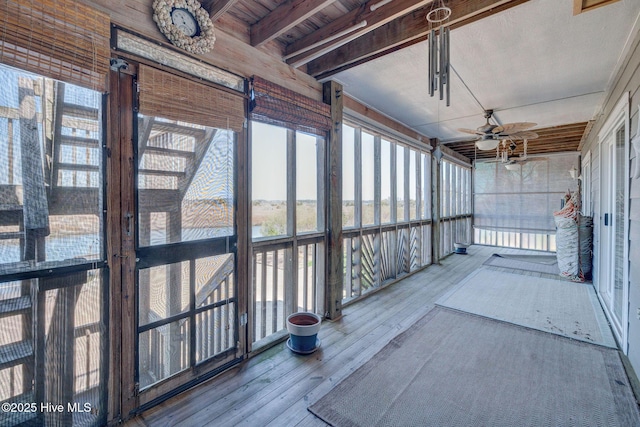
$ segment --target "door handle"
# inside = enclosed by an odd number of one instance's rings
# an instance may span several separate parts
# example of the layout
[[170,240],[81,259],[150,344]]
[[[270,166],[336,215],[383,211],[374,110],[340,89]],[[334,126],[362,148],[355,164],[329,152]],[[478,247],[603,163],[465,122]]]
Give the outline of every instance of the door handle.
[[609,226],[609,215],[610,214],[606,213],[604,215],[604,224],[605,226]]
[[129,212],[127,212],[124,217],[125,219],[125,232],[127,236],[131,236],[132,232],[132,221],[133,215]]

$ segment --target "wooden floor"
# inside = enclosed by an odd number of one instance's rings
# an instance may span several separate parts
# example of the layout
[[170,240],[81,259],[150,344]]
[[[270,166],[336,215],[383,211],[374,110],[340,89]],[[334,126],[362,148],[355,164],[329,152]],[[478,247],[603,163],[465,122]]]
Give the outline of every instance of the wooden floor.
[[[389,341],[427,313],[438,298],[478,267],[494,253],[534,253],[493,247],[473,246],[468,249],[468,255],[452,255],[441,261],[441,265],[433,265],[366,298],[343,309],[343,318],[335,322],[324,322],[319,334],[322,344],[319,350],[308,356],[293,355],[282,343],[250,359],[239,366],[180,395],[163,403],[128,422],[127,426],[237,426],[322,426],[327,425],[307,411],[307,407],[327,393],[338,383],[382,349]],[[530,273],[541,277],[545,274]]]

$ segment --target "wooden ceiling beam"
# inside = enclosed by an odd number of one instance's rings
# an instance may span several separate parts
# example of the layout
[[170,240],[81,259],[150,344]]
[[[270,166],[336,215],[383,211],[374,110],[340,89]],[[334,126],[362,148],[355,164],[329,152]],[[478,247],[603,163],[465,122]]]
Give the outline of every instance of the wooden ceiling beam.
[[211,20],[215,22],[219,18],[235,5],[239,0],[202,0],[201,3],[202,7],[209,12]]
[[608,5],[616,2],[620,0],[574,0],[573,13],[575,15],[600,7]]
[[[334,74],[408,46],[426,40],[430,29],[426,17],[431,5],[426,5],[385,24],[334,50],[308,63],[307,68],[308,74],[320,79],[324,79]],[[448,5],[452,11],[447,26],[454,29],[526,2],[529,0],[449,0]]]
[[320,11],[337,0],[288,0],[280,5],[267,15],[251,26],[250,33],[251,45],[257,47],[279,36]]
[[[431,3],[431,0],[395,0],[372,11],[370,8],[383,0],[371,0],[314,32],[294,42],[287,47],[285,52],[287,56],[301,52],[287,60],[288,64],[300,63],[316,55],[331,44],[318,45],[328,39],[332,39],[331,43],[337,46],[342,40],[356,36],[361,36],[410,12]],[[336,38],[336,36],[366,21],[366,26]]]

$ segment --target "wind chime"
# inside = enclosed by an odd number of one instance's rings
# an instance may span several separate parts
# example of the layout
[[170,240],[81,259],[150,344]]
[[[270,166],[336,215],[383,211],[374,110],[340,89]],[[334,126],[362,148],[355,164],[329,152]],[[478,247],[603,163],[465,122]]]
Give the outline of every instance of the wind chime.
[[444,6],[444,0],[434,0],[431,5],[431,8],[426,17],[430,27],[429,42],[429,93],[432,98],[437,90],[440,95],[440,100],[446,99],[446,107],[450,106],[450,30],[448,26],[443,28],[443,24],[448,20],[451,14],[451,9]]

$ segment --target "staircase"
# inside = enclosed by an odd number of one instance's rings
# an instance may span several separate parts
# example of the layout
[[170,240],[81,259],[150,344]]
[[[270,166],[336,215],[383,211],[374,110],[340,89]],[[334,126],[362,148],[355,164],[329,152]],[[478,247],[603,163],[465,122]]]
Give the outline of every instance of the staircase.
[[[12,396],[8,401],[10,403],[27,404],[35,402],[33,390],[35,361],[34,352],[33,325],[33,312],[32,297],[29,279],[21,282],[13,282],[14,286],[9,291],[9,297],[0,301],[0,322],[7,322],[14,327],[12,336],[18,332],[21,340],[0,345],[0,371],[9,372],[10,381],[5,386],[9,389],[2,391]],[[37,425],[37,413],[25,411],[6,412],[2,411],[0,415],[0,425],[5,426],[24,425]]]
[[91,107],[69,103],[65,98],[65,84],[57,82],[56,86],[54,123],[52,127],[53,143],[47,145],[47,157],[53,160],[46,165],[46,180],[49,185],[49,205],[50,215],[95,214],[99,201],[99,193],[101,184],[99,160],[102,148],[100,140],[102,132],[102,119],[99,108]]

